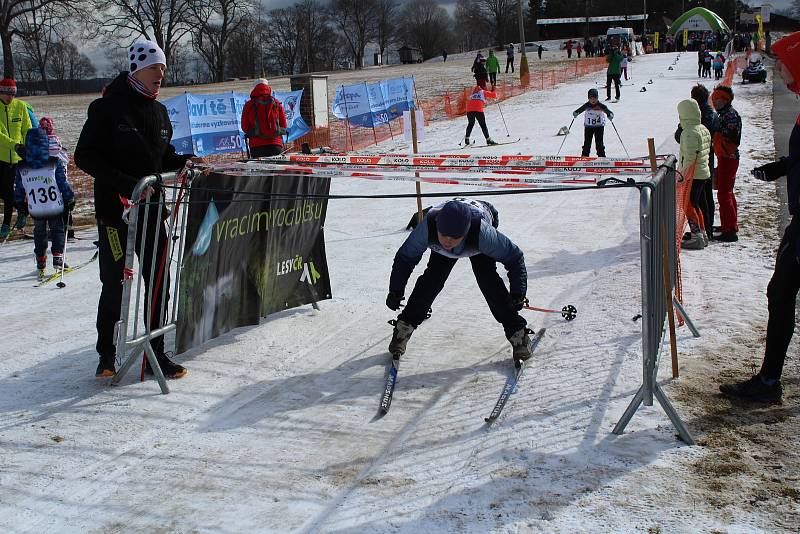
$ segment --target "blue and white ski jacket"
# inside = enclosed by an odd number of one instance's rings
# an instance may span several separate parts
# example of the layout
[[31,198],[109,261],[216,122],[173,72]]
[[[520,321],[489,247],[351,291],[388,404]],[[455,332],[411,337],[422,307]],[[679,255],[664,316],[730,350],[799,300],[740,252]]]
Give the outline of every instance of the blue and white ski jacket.
[[444,203],[431,208],[421,223],[411,233],[395,255],[390,280],[389,290],[403,294],[409,277],[427,249],[439,254],[455,259],[483,254],[503,264],[507,271],[511,293],[525,295],[527,290],[527,275],[523,252],[507,237],[496,229],[499,219],[497,212],[493,206],[487,202],[461,198],[455,199],[470,205],[473,216],[471,226],[464,240],[451,250],[447,250],[439,244],[436,223],[436,219]]

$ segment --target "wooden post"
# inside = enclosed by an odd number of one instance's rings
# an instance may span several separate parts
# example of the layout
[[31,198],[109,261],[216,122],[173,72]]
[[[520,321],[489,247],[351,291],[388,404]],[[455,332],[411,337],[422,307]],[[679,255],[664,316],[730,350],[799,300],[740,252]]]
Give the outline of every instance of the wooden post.
[[[672,280],[669,263],[669,241],[664,239],[664,244],[662,250],[662,272],[664,280],[664,296],[667,309],[669,327],[672,371],[672,378],[678,378],[679,376],[675,322],[674,315],[674,309],[672,301]],[[652,173],[657,172],[657,163],[654,139],[648,137],[648,147]],[[674,231],[674,229],[668,229],[663,218],[660,222],[663,236],[668,236],[667,231]]]
[[[411,131],[412,137],[413,153],[418,154],[417,130],[416,121],[416,111],[413,107],[410,111]],[[421,198],[421,185],[418,179],[415,183],[417,197],[418,219],[418,223],[421,224],[423,219],[423,214]],[[419,178],[419,173],[415,171],[415,177]]]

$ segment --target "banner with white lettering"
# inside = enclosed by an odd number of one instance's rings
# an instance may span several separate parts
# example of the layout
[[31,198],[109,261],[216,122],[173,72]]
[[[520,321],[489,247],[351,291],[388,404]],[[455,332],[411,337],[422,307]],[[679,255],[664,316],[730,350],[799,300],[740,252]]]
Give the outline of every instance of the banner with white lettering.
[[179,353],[201,344],[237,327],[258,324],[260,318],[279,311],[331,298],[331,288],[325,250],[323,227],[325,222],[330,179],[298,175],[277,175],[256,172],[243,177],[216,173],[196,178],[192,183],[179,291],[176,345]]
[[[241,152],[244,142],[244,134],[241,128],[241,115],[244,104],[250,98],[248,94],[231,92],[214,94],[194,94],[188,92],[162,102],[167,108],[173,128],[172,144],[179,154],[194,154],[200,156],[233,152]],[[287,119],[287,134],[284,138],[284,142],[290,142],[308,133],[310,129],[299,113],[299,103],[303,93],[303,89],[289,92],[274,92],[273,96],[283,104]]]
[[333,114],[338,118],[349,121],[353,125],[365,127],[371,127],[386,123],[401,117],[404,111],[417,108],[414,101],[414,78],[398,78],[378,82],[357,84],[341,86],[337,89],[332,109]]

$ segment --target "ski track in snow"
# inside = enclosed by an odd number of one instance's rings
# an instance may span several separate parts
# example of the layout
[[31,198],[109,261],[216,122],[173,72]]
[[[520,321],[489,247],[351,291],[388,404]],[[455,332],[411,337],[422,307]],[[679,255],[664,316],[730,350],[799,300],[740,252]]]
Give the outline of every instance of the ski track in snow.
[[[492,197],[500,213],[500,228],[525,251],[531,304],[559,309],[568,303],[578,306],[578,319],[567,324],[559,315],[525,312],[530,328],[548,330],[501,418],[490,428],[484,424],[510,368],[510,348],[479,292],[467,261],[459,261],[427,320],[414,334],[402,362],[391,411],[382,419],[376,415],[387,366],[392,313],[383,306],[393,255],[407,234],[402,229],[416,208],[414,200],[330,200],[325,233],[334,296],[315,311],[309,306],[274,314],[255,327],[241,328],[177,357],[191,371],[163,397],[154,381],[138,382],[132,371],[118,388],[94,379],[94,318],[99,289],[96,265],[68,274],[66,288],[33,288],[32,242],[10,242],[1,249],[0,287],[6,307],[0,333],[0,527],[7,532],[457,532],[610,532],[791,531],[791,498],[764,507],[739,505],[743,494],[734,482],[720,505],[712,499],[699,468],[715,455],[708,448],[683,446],[659,405],[640,408],[621,437],[610,433],[641,382],[641,323],[631,319],[641,311],[637,191],[594,190]],[[738,190],[743,240],[681,255],[686,309],[704,335],[695,340],[684,326],[677,331],[683,378],[671,382],[666,359],[659,378],[691,430],[704,413],[694,400],[716,388],[714,353],[729,350],[732,337],[760,350],[766,304],[764,295],[777,243],[774,232],[764,235],[775,200],[745,176],[753,166],[773,155],[771,124],[761,116],[771,103],[771,83],[736,88],[735,106],[745,122]],[[634,87],[622,87],[622,102],[611,105],[622,141],[632,155],[646,154],[646,137],[654,137],[660,153],[675,152],[676,105],[697,81],[693,54],[682,54],[673,72],[667,70],[677,53],[638,57],[631,65]],[[555,154],[563,138],[555,136],[603,73],[596,73],[551,91],[530,93],[501,103],[510,133],[519,143],[480,150],[487,154]],[[465,119],[432,123],[419,150],[430,153],[453,146],[464,135]],[[410,193],[409,183],[341,179],[333,182],[331,193]],[[90,257],[96,232],[88,231],[67,252],[76,262]],[[579,154],[583,130],[577,119],[561,153]],[[494,138],[504,139],[498,107],[490,104],[486,118]],[[604,132],[608,156],[625,155],[611,124]],[[379,146],[386,152],[408,151],[403,141],[390,141]],[[460,187],[423,184],[423,192],[472,190]],[[423,258],[407,288],[408,295],[427,258]],[[796,361],[786,369],[796,375]]]

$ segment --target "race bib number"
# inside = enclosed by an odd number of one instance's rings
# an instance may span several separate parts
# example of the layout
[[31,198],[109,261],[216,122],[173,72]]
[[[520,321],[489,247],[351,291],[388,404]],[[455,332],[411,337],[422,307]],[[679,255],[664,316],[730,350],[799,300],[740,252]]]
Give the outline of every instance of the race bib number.
[[588,127],[599,127],[605,125],[605,114],[602,110],[586,109],[585,116],[584,125]]
[[55,163],[39,168],[31,168],[20,166],[18,170],[20,174],[23,187],[25,191],[29,214],[35,218],[42,218],[51,217],[63,213],[64,205],[61,193],[56,181],[55,172]]

